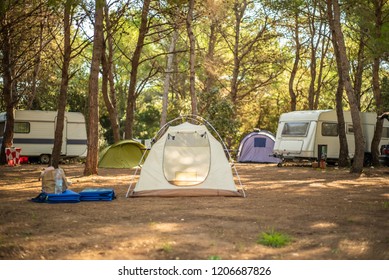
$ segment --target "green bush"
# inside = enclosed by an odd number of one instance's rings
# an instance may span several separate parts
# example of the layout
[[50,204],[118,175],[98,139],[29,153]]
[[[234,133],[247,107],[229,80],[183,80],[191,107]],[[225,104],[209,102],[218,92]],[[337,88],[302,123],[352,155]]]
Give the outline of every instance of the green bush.
[[285,246],[291,242],[291,239],[288,235],[272,230],[267,232],[263,232],[258,236],[257,243],[260,244],[271,247],[277,248]]

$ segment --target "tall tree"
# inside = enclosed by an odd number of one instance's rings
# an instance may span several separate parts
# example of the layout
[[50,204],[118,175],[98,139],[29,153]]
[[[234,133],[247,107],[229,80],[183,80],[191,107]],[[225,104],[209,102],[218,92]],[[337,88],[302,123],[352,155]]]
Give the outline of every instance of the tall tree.
[[24,98],[23,93],[23,86],[22,79],[34,66],[36,56],[42,51],[36,48],[36,41],[38,40],[40,32],[35,32],[37,27],[40,28],[41,14],[43,3],[39,1],[32,3],[28,3],[24,1],[14,1],[4,0],[0,2],[0,38],[2,79],[2,93],[7,120],[2,142],[0,156],[0,163],[6,163],[5,148],[10,148],[13,144],[14,109],[21,99]]
[[132,56],[131,61],[130,84],[129,84],[127,100],[126,115],[125,126],[124,130],[125,134],[125,139],[131,139],[133,136],[133,125],[135,113],[137,94],[137,82],[138,70],[140,62],[141,55],[144,44],[145,38],[147,34],[148,30],[148,17],[150,6],[151,0],[143,0],[143,6],[141,14],[141,18],[138,37],[135,50]]
[[354,94],[354,90],[351,83],[349,68],[350,68],[347,56],[346,48],[342,30],[340,20],[340,14],[341,14],[338,0],[327,0],[327,8],[328,18],[333,36],[336,43],[333,47],[338,49],[341,68],[341,73],[350,106],[351,115],[352,119],[355,143],[355,149],[351,171],[353,173],[361,173],[363,170],[365,141],[363,136],[360,116],[357,101]]
[[325,32],[327,28],[326,23],[323,19],[325,18],[322,14],[322,10],[317,0],[309,1],[307,8],[308,12],[307,16],[309,28],[308,38],[310,51],[310,80],[308,92],[308,107],[311,111],[317,109],[321,92],[321,88],[323,82],[324,61],[326,57],[328,49],[329,41]]
[[[79,0],[68,0],[59,3],[61,7],[60,11],[63,11],[62,30],[61,42],[57,42],[62,58],[62,65],[60,66],[61,72],[61,79],[57,104],[57,113],[53,148],[51,156],[51,165],[57,169],[60,162],[62,152],[62,148],[66,140],[64,136],[66,131],[65,124],[65,115],[68,99],[68,91],[69,83],[75,72],[70,71],[71,61],[82,53],[82,52],[89,44],[88,40],[81,41],[77,40],[81,26],[80,21],[76,16],[79,5]],[[58,7],[54,6],[55,10]],[[58,38],[54,38],[55,41]]]
[[[372,87],[377,109],[377,112],[380,116],[384,111],[384,106],[382,98],[380,80],[380,74],[381,63],[382,57],[385,51],[379,47],[372,47],[373,55],[372,78]],[[373,46],[380,46],[382,39],[382,29],[385,23],[384,18],[388,18],[389,15],[386,9],[386,15],[384,15],[385,4],[388,10],[388,0],[372,0],[374,9],[374,27],[372,36]],[[382,135],[383,119],[378,118],[374,134],[371,145],[372,163],[373,165],[378,166],[379,164],[379,145]],[[389,24],[388,19],[387,19],[385,24]]]
[[358,106],[358,108],[361,112],[361,100],[362,94],[363,74],[366,62],[365,61],[365,48],[366,42],[364,28],[360,26],[359,37],[358,52],[357,54],[356,65],[354,73],[354,92]]
[[[338,124],[339,142],[340,146],[338,164],[341,167],[346,167],[350,165],[348,160],[349,156],[348,148],[348,144],[346,136],[346,128],[343,110],[343,98],[344,86],[341,68],[341,63],[339,51],[339,47],[334,47],[334,52],[336,58],[336,62],[338,73],[338,81],[335,99],[336,101],[336,109]],[[337,42],[334,36],[331,36],[331,39],[333,46],[337,46]]]
[[262,88],[268,86],[275,78],[279,74],[277,66],[277,62],[281,60],[281,55],[276,51],[280,50],[271,46],[274,38],[277,36],[274,32],[274,20],[269,16],[270,12],[263,6],[252,5],[252,1],[242,0],[235,0],[233,4],[231,21],[233,22],[233,29],[224,27],[222,35],[232,54],[232,66],[230,82],[230,98],[235,107],[246,97],[252,93],[258,92]]
[[294,17],[293,39],[295,43],[295,47],[294,50],[295,52],[293,65],[289,79],[288,87],[289,91],[290,101],[290,110],[294,112],[297,108],[297,93],[294,87],[294,85],[299,65],[301,57],[301,53],[302,45],[300,42],[300,33],[299,14],[297,10],[295,10]]
[[[37,92],[37,85],[38,77],[41,66],[42,53],[38,52],[35,58],[31,84],[31,94],[29,97],[28,105],[27,109],[32,109],[34,104],[35,99]],[[41,21],[43,22],[40,22],[39,34],[38,47],[41,51],[43,48],[44,43],[43,40],[44,40],[43,35],[45,27],[45,21]]]
[[87,135],[88,143],[87,156],[84,171],[84,175],[98,174],[98,155],[99,147],[98,142],[99,136],[98,132],[99,122],[99,106],[98,108],[99,82],[98,78],[103,49],[103,20],[104,0],[95,0],[94,32],[93,50],[89,82],[89,119]]
[[51,164],[54,168],[58,168],[60,160],[61,153],[63,142],[63,135],[65,116],[65,112],[67,100],[67,95],[69,79],[69,69],[72,51],[70,37],[71,39],[71,12],[73,3],[73,0],[68,0],[64,3],[63,32],[64,36],[63,37],[63,62],[61,72],[61,82],[58,100],[58,110],[57,114],[55,131],[54,144],[51,159]]
[[172,36],[167,56],[167,60],[165,74],[165,78],[163,88],[162,110],[161,115],[160,127],[162,127],[166,124],[167,120],[168,106],[169,91],[173,69],[174,52],[178,38],[179,34],[177,29],[175,29],[172,34]]
[[193,16],[195,0],[189,0],[188,6],[187,21],[186,19],[187,32],[189,40],[189,44],[190,48],[189,53],[189,65],[190,71],[189,78],[190,84],[189,89],[190,87],[191,105],[191,111],[193,115],[197,115],[197,96],[195,87],[196,79],[195,73],[196,53],[195,51],[196,47],[196,39],[193,30]]
[[114,45],[113,41],[114,33],[113,27],[111,23],[109,5],[105,3],[104,11],[105,11],[106,35],[103,46],[102,57],[102,91],[103,99],[107,108],[108,113],[112,129],[114,142],[118,142],[120,139],[120,130],[118,113],[116,93],[115,85],[114,80],[114,65],[113,61],[114,53]]
[[12,23],[8,15],[10,12],[7,8],[7,1],[1,1],[0,6],[1,33],[1,37],[2,65],[3,73],[2,77],[3,81],[3,90],[2,92],[6,107],[7,123],[3,137],[1,152],[1,163],[6,163],[5,148],[12,147],[13,132],[14,118],[14,114],[13,110],[15,105],[17,102],[16,93],[13,92],[13,85],[14,67],[12,53]]
[[[218,70],[220,70],[220,61],[219,63],[220,56],[217,52],[218,43],[223,43],[220,41],[218,41],[220,34],[220,22],[222,18],[224,18],[227,8],[222,2],[208,1],[204,8],[208,11],[208,20],[206,23],[209,27],[209,31],[204,33],[207,34],[206,40],[207,40],[206,52],[204,58],[203,66],[204,70],[204,78],[202,94],[199,98],[199,104],[198,109],[200,115],[204,115],[210,106],[212,106],[212,102],[214,102],[214,99],[211,95],[216,93],[217,89],[222,86],[218,79]],[[207,96],[212,98],[203,98]]]

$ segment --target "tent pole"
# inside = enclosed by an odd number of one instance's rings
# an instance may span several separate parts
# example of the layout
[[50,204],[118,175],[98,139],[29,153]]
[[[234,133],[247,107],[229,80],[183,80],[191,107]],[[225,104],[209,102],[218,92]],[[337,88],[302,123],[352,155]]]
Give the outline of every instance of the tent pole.
[[128,198],[130,191],[131,190],[134,183],[135,176],[137,175],[138,169],[141,169],[141,164],[143,161],[148,150],[149,149],[146,149],[143,154],[140,160],[138,165],[135,170],[134,174],[133,174],[131,182],[126,194],[126,198]]

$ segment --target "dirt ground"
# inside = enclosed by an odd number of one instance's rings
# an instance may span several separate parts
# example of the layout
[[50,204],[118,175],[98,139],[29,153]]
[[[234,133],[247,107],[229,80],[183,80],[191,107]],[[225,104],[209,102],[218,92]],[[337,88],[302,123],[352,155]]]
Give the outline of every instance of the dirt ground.
[[[314,259],[364,259],[389,259],[389,168],[367,168],[361,176],[350,174],[348,169],[328,168],[324,170],[305,167],[252,164],[237,164],[236,167],[247,195],[246,198],[205,197],[167,198],[125,198],[134,170],[124,169],[100,169],[98,176],[83,177],[83,164],[61,165],[73,183],[70,189],[78,191],[88,187],[113,187],[118,197],[112,201],[51,204],[28,201],[39,194],[41,185],[37,178],[44,165],[24,165],[16,167],[0,166],[0,259],[20,260],[25,259],[95,260],[99,259],[110,260],[126,259],[139,260],[203,260],[215,258],[224,260],[283,259],[309,260]],[[262,232],[273,230],[291,236],[292,242],[283,248],[271,248],[257,243],[258,237]]]

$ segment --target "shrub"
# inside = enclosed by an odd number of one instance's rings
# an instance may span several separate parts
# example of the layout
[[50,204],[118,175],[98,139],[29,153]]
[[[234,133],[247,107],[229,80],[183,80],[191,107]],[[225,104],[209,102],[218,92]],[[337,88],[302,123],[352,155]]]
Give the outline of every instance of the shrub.
[[277,248],[285,246],[291,242],[291,238],[287,235],[276,231],[273,228],[272,230],[267,232],[263,232],[258,236],[257,243],[260,244],[271,247]]

